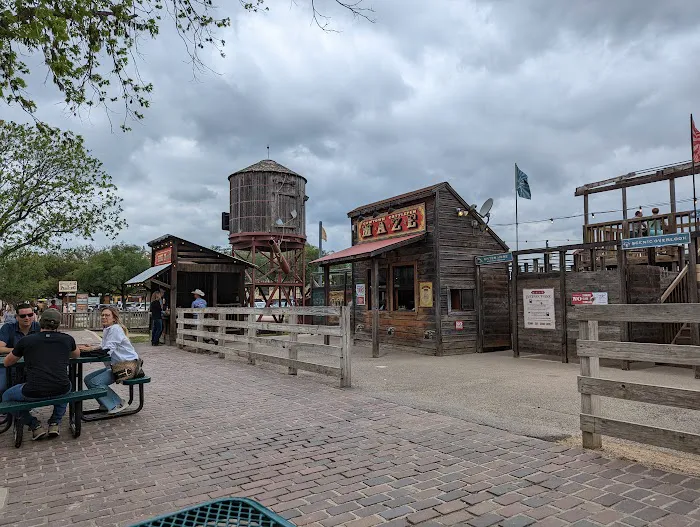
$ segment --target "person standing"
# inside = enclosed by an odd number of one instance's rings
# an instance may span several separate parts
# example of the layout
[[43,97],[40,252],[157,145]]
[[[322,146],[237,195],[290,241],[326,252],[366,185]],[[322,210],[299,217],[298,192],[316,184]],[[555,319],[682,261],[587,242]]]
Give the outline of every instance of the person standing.
[[152,336],[151,340],[152,346],[158,346],[160,342],[160,338],[163,331],[163,312],[161,300],[161,295],[160,291],[155,291],[152,296],[152,300],[150,305],[150,309],[152,325]]
[[191,305],[192,308],[207,308],[207,303],[204,298],[205,294],[201,289],[195,289],[192,293],[195,299],[193,301]]
[[[26,373],[26,382],[7,389],[2,397],[2,402],[22,402],[42,400],[67,395],[71,390],[71,383],[68,372],[70,357],[77,358],[81,355],[72,336],[57,331],[62,321],[61,313],[53,309],[48,309],[42,314],[39,324],[41,333],[34,333],[22,338],[4,359],[4,367],[14,366],[23,356]],[[53,412],[48,421],[48,437],[56,437],[60,434],[59,425],[66,411],[67,403],[53,406]],[[36,441],[47,434],[37,418],[26,410],[19,413],[23,422],[32,432],[32,439]],[[18,314],[23,310],[18,306]]]
[[[15,347],[23,338],[32,333],[38,333],[40,330],[40,324],[35,320],[33,309],[30,304],[24,303],[16,306],[16,319],[5,323],[0,330],[0,355],[11,353]],[[0,397],[7,388],[7,375],[4,367],[0,364]]]

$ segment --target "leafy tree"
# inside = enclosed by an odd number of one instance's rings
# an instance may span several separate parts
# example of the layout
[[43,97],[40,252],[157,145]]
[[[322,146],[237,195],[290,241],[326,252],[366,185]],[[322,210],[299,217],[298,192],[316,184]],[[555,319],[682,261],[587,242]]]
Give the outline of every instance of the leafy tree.
[[75,272],[75,278],[78,282],[79,290],[93,295],[102,294],[102,295],[119,293],[123,295],[125,291],[124,282],[145,270],[150,266],[150,255],[143,248],[136,245],[119,244],[102,250],[96,251],[86,259],[83,264]]
[[[0,97],[11,104],[17,104],[29,113],[35,112],[38,106],[28,91],[30,77],[37,80],[48,77],[63,96],[68,107],[75,115],[81,107],[123,102],[127,117],[143,118],[142,110],[148,107],[153,85],[140,77],[135,60],[140,40],[158,37],[165,16],[170,17],[196,69],[203,66],[198,54],[201,49],[211,45],[223,55],[224,40],[216,37],[216,30],[230,26],[230,17],[219,17],[219,9],[211,0],[5,0],[0,8]],[[339,5],[368,20],[372,9],[361,6],[362,0],[333,0]],[[312,18],[319,27],[328,31],[329,17],[321,14],[317,8],[318,0],[311,0]],[[24,59],[28,54],[41,57],[45,71],[37,76]],[[240,5],[247,11],[267,10],[264,0],[239,0]]]
[[121,202],[111,178],[102,168],[102,164],[85,150],[82,137],[44,126],[38,127],[0,121],[0,261],[25,248],[57,249],[61,240],[69,235],[89,239],[97,232],[102,232],[113,237],[126,224],[121,217]]
[[23,250],[0,262],[0,299],[14,305],[25,301],[43,297],[48,285],[46,263],[42,256],[33,252]]

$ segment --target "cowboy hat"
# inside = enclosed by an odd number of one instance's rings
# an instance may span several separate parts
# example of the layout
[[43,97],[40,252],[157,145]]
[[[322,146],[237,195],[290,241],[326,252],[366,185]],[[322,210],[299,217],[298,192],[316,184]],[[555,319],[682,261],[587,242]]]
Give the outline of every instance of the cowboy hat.
[[202,297],[206,295],[205,294],[202,290],[198,289],[195,289],[190,293],[198,295]]

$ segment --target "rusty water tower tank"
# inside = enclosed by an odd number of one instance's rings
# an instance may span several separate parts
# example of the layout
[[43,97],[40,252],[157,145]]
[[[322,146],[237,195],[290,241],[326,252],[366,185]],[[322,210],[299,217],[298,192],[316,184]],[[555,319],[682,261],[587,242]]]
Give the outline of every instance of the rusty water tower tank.
[[272,160],[266,159],[232,174],[228,177],[230,185],[229,240],[234,250],[248,250],[254,246],[274,241],[279,245],[282,251],[303,248],[306,240],[305,229],[305,202],[308,198],[305,193],[306,179],[302,176]]

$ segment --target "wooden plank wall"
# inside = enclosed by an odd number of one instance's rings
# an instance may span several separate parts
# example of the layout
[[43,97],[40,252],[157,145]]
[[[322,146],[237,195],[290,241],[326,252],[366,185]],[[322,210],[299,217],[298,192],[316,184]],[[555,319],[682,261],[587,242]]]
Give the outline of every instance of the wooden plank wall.
[[[440,218],[439,249],[441,292],[440,290],[442,339],[444,355],[477,352],[477,311],[454,313],[448,311],[448,298],[450,289],[476,289],[476,275],[475,256],[501,253],[506,251],[489,233],[470,227],[470,217],[459,217],[456,213],[456,209],[465,207],[448,189],[439,189]],[[493,326],[494,334],[500,334],[505,328],[505,333],[509,333],[509,315],[502,303],[489,301],[484,307],[485,315]],[[507,269],[501,267],[500,280],[496,275],[497,271],[488,272],[489,292],[487,298],[492,299],[494,294],[502,290],[507,298],[508,280]],[[464,330],[454,329],[457,320],[463,321]]]
[[[666,288],[662,289],[661,277],[662,271],[660,267],[644,265],[629,266],[628,275],[629,304],[653,304],[658,303],[661,295]],[[637,342],[663,343],[664,338],[663,325],[659,323],[646,323],[630,322],[630,342]],[[603,341],[608,339],[601,338]]]
[[511,344],[510,323],[510,292],[508,272],[507,266],[481,266],[483,317],[482,325],[484,333],[484,350],[499,348],[510,348]]
[[[436,351],[437,335],[430,339],[425,338],[425,331],[435,331],[435,308],[425,308],[417,307],[417,312],[379,311],[379,337],[381,345],[395,345],[399,347],[410,347],[421,353],[434,355]],[[385,254],[380,260],[380,269],[386,269],[387,277],[387,299],[392,294],[390,285],[391,279],[390,265],[395,264],[411,264],[417,261],[416,286],[416,302],[418,306],[418,281],[431,281],[435,284],[436,269],[433,248],[434,238],[433,233],[435,221],[434,198],[430,197],[402,204],[401,207],[425,202],[426,212],[427,236],[423,241]],[[364,329],[355,332],[355,339],[362,342],[371,341],[372,317],[366,306],[354,306],[355,314],[355,325],[362,324]],[[366,283],[371,261],[362,261],[354,264],[353,269],[354,284]],[[390,327],[394,328],[393,336],[387,333]]]

